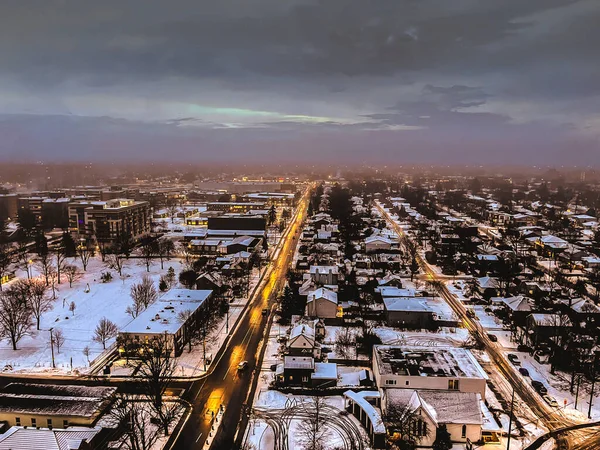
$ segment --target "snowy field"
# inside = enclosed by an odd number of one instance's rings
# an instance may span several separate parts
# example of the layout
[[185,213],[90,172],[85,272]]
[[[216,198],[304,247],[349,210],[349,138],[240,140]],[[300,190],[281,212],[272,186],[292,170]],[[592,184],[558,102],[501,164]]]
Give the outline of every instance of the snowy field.
[[[67,262],[78,267],[81,277],[70,288],[65,276],[58,287],[57,297],[53,304],[53,308],[42,315],[39,332],[33,326],[29,335],[23,337],[18,344],[18,350],[14,351],[9,341],[5,339],[0,342],[0,358],[1,366],[6,371],[12,367],[13,372],[71,372],[71,365],[73,371],[84,372],[89,368],[88,360],[83,351],[87,345],[90,349],[89,361],[93,361],[103,352],[103,345],[92,340],[96,325],[102,317],[106,317],[117,325],[120,330],[133,319],[126,312],[126,307],[132,303],[130,292],[132,284],[139,282],[143,274],[148,274],[155,283],[157,289],[160,276],[166,274],[168,267],[173,267],[177,275],[181,269],[181,262],[175,259],[165,262],[163,271],[159,261],[154,261],[150,268],[150,272],[146,272],[146,267],[141,265],[141,260],[131,258],[125,262],[124,275],[122,280],[114,270],[107,269],[99,255],[90,259],[87,271],[83,271],[80,258],[69,258]],[[56,369],[52,369],[52,360],[50,344],[50,328],[62,330],[65,340],[59,352],[55,350]],[[100,274],[109,270],[113,276],[113,280],[106,283],[101,282]],[[26,278],[25,271],[17,271],[17,278]],[[72,301],[75,305],[75,310],[71,313],[68,308]],[[113,339],[107,343],[107,347],[114,343]]]

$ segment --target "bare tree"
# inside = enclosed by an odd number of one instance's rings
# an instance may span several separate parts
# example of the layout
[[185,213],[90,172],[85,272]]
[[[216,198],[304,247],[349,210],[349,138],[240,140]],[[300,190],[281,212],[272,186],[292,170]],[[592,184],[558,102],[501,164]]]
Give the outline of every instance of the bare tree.
[[175,199],[168,199],[166,204],[166,208],[169,215],[171,219],[171,223],[174,223],[174,219],[176,216],[178,211],[178,207],[177,202]]
[[384,413],[384,422],[388,425],[391,444],[396,446],[392,448],[415,448],[424,437],[428,436],[431,432],[427,424],[410,403],[406,405],[388,405]]
[[58,273],[57,269],[54,265],[49,268],[48,276],[49,284],[49,285],[52,290],[52,299],[54,300],[56,299],[56,295],[57,287],[56,285],[58,280]]
[[80,277],[80,274],[77,267],[74,265],[66,265],[63,270],[66,276],[69,283],[69,287],[72,287],[73,283]]
[[142,401],[130,394],[117,394],[116,400],[109,414],[108,419],[114,428],[124,426],[125,439],[122,444],[125,450],[150,450],[154,445],[158,439],[160,430],[149,421],[152,416],[152,409],[149,403]]
[[161,428],[165,436],[169,434],[169,428],[175,417],[178,405],[174,404],[165,403],[163,398],[167,389],[173,380],[176,367],[176,361],[173,355],[172,339],[166,334],[157,337],[146,342],[142,343],[140,351],[141,357],[138,374],[141,381],[142,392],[152,407],[152,414],[160,423]]
[[87,267],[90,259],[93,255],[93,246],[90,240],[82,240],[77,247],[77,254],[81,260],[82,266],[84,271],[87,271]]
[[106,342],[110,339],[116,337],[118,333],[118,329],[117,325],[105,317],[103,317],[99,322],[94,331],[93,341],[94,341],[102,344],[104,349],[106,349]]
[[49,284],[49,273],[51,269],[52,265],[52,260],[51,255],[47,252],[43,252],[39,254],[36,264],[45,280],[46,286],[50,285]]
[[143,263],[146,267],[147,272],[149,272],[151,263],[153,258],[157,255],[157,241],[148,239],[140,246],[140,255]]
[[298,426],[298,431],[305,450],[324,450],[326,447],[326,442],[329,432],[327,425],[329,421],[329,416],[326,412],[327,407],[326,398],[322,396],[313,396],[310,400],[300,403],[304,410],[303,419]]
[[65,337],[63,331],[60,329],[54,329],[52,335],[53,342],[56,347],[57,351],[60,355],[60,349],[63,345],[65,341]]
[[15,261],[15,259],[12,250],[12,246],[6,243],[0,243],[0,291],[2,291],[2,281],[5,276],[9,275],[11,266]]
[[29,303],[32,313],[36,321],[36,329],[40,331],[40,320],[43,313],[52,309],[53,305],[52,299],[47,296],[47,285],[42,280],[36,279],[32,279],[25,281],[28,285]]
[[335,338],[336,350],[336,354],[340,356],[344,359],[349,359],[352,354],[351,350],[356,348],[356,336],[352,332],[352,331],[349,327],[345,327],[340,330],[336,331]]
[[172,240],[165,238],[163,238],[158,240],[156,244],[156,248],[157,254],[160,259],[161,265],[161,270],[164,270],[164,260],[166,259],[168,260],[174,252],[175,248],[174,244]]
[[115,254],[110,254],[106,256],[106,264],[108,268],[118,271],[119,276],[123,275],[122,271],[123,271],[125,260],[124,255],[119,253],[113,253]]
[[69,306],[69,311],[72,312],[73,317],[74,316],[75,308],[76,310],[76,305],[74,301],[72,301]]
[[12,285],[11,287],[0,294],[0,336],[4,338],[9,338],[12,344],[13,350],[17,350],[17,344],[22,337],[28,334],[31,326],[32,313],[26,298],[24,299],[20,292],[16,291]]
[[65,267],[66,267],[66,262],[67,254],[64,245],[60,244],[53,249],[55,257],[55,261],[56,261],[55,265],[57,277],[57,284],[61,284],[62,280],[61,277]]
[[130,293],[133,300],[141,305],[143,309],[142,310],[147,308],[151,304],[158,298],[158,294],[156,289],[152,280],[148,275],[143,275],[141,282],[133,285],[131,287]]
[[89,360],[90,352],[90,347],[86,345],[82,351],[82,352],[86,357],[88,365],[90,364],[90,358]]
[[19,264],[23,270],[25,270],[27,274],[27,278],[31,278],[31,265],[33,264],[33,260],[28,252],[28,244],[29,244],[27,240],[20,239],[18,242],[17,256]]

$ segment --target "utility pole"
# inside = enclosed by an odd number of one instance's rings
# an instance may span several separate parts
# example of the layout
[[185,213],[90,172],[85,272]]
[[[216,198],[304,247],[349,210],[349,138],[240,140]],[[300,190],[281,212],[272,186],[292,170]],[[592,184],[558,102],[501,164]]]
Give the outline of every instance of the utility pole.
[[578,401],[579,390],[581,378],[581,374],[578,374],[577,381],[576,389],[575,398],[574,408],[577,409]]
[[514,408],[515,392],[514,387],[513,387],[511,403],[511,407],[509,421],[508,433],[507,444],[506,450],[510,450],[511,434],[512,429],[513,413]]
[[595,351],[592,370],[592,381],[590,394],[590,398],[588,412],[588,419],[592,419],[591,418],[592,405],[594,396],[594,391],[596,376],[596,368],[598,360],[598,355],[600,354],[600,350],[596,349]]
[[52,363],[52,367],[56,369],[55,364],[54,348],[53,346],[54,342],[53,335],[53,328],[50,328],[50,341],[51,347]]

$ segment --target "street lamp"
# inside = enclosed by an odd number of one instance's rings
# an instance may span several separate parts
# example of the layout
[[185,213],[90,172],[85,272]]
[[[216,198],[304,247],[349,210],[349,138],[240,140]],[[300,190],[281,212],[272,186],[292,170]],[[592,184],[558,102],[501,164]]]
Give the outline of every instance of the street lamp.
[[51,328],[49,329],[50,335],[51,352],[52,358],[52,367],[56,369],[55,365],[54,348],[53,343],[54,345],[53,332],[53,328]]

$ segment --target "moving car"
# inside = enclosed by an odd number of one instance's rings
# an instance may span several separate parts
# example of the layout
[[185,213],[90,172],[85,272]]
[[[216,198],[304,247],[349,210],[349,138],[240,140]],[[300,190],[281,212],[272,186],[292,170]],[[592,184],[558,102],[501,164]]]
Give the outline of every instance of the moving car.
[[531,383],[532,387],[541,395],[546,395],[547,393],[547,389],[543,384],[542,382],[536,380],[532,380]]
[[527,369],[522,367],[520,368],[519,369],[520,374],[526,377],[529,377],[529,373]]
[[488,339],[492,342],[498,342],[498,337],[496,335],[489,333],[487,335]]
[[238,371],[245,371],[248,367],[248,361],[241,361],[238,365]]
[[549,406],[555,408],[559,407],[559,405],[555,398],[549,395],[544,395],[543,398]]

